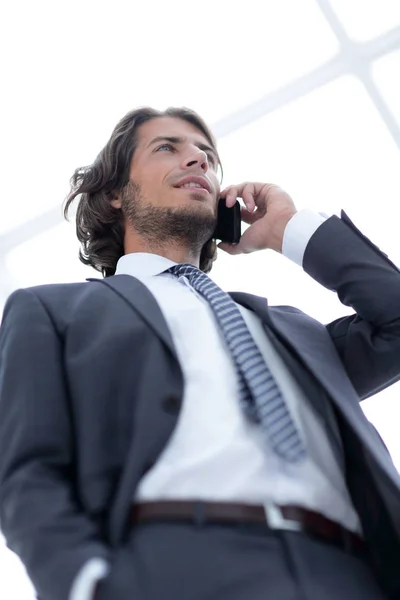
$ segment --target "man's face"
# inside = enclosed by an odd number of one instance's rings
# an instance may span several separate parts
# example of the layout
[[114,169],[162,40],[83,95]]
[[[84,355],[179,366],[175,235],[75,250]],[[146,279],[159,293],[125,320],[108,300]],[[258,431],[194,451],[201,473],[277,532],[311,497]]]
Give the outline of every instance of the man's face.
[[[217,195],[219,191],[219,185],[217,172],[218,158],[206,137],[196,128],[191,124],[178,118],[162,117],[147,122],[140,127],[138,133],[138,145],[131,164],[130,177],[141,189],[142,193],[151,204],[165,207],[194,206],[208,207],[210,211],[215,211]],[[181,185],[186,180],[192,180],[191,184]]]
[[146,237],[151,238],[155,237],[161,242],[168,240],[185,241],[200,248],[210,237],[215,227],[217,211],[217,200],[220,189],[218,173],[218,157],[204,134],[191,124],[178,118],[162,117],[153,119],[140,126],[138,133],[138,143],[132,161],[130,171],[130,183],[122,195],[122,209],[127,220],[133,228]]

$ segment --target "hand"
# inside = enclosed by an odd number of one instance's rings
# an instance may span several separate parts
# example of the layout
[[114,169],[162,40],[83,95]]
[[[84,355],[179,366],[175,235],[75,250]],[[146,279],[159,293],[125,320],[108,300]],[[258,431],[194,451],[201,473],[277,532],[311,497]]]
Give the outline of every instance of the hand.
[[220,197],[225,198],[227,207],[233,207],[238,197],[242,198],[246,206],[241,208],[241,217],[244,222],[250,224],[249,228],[244,232],[238,244],[234,245],[222,242],[217,246],[231,255],[252,252],[269,248],[281,253],[284,230],[287,224],[297,211],[292,199],[287,193],[276,185],[264,183],[245,182],[239,185],[233,185],[226,188],[220,193]]

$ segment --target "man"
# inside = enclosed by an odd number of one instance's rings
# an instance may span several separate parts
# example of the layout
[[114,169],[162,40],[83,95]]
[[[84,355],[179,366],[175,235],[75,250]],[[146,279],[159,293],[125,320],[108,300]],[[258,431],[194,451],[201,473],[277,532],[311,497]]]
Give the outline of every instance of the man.
[[[20,556],[41,600],[125,600],[170,598],[174,600],[307,600],[400,598],[400,480],[386,449],[359,407],[359,401],[396,381],[400,375],[400,274],[397,268],[343,216],[325,219],[308,211],[297,212],[291,197],[277,186],[251,182],[219,190],[219,161],[214,139],[203,121],[191,111],[139,109],[123,118],[93,164],[75,172],[67,207],[80,195],[76,218],[82,261],[101,271],[105,278],[75,284],[42,286],[15,292],[6,304],[0,339],[0,518],[7,545]],[[238,197],[243,198],[242,220],[250,224],[237,246],[219,245],[231,255],[269,248],[299,262],[307,273],[355,309],[355,314],[324,326],[292,307],[268,307],[266,299],[243,293],[226,294],[207,276],[215,256],[215,233],[218,196],[231,208]]]

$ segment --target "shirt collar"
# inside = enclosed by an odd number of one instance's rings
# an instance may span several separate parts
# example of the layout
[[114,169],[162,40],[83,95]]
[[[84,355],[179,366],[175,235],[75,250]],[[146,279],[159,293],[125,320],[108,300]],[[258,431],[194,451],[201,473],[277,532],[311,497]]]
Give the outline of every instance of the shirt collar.
[[133,276],[140,280],[141,280],[158,275],[169,268],[177,264],[171,260],[159,255],[148,253],[137,252],[124,255],[118,260],[115,276],[123,274]]

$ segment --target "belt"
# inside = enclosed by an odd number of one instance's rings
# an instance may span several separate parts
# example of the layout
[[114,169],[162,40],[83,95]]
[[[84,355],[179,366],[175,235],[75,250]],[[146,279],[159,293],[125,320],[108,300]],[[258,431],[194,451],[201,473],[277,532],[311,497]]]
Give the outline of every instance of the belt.
[[361,537],[335,522],[316,512],[301,507],[288,505],[280,506],[270,503],[263,505],[250,505],[235,503],[183,501],[154,501],[135,504],[131,508],[130,521],[132,525],[157,521],[182,521],[199,525],[208,523],[225,524],[263,524],[273,529],[277,529],[301,532],[338,546],[347,552],[360,555],[366,555],[367,548]]

